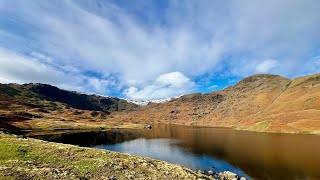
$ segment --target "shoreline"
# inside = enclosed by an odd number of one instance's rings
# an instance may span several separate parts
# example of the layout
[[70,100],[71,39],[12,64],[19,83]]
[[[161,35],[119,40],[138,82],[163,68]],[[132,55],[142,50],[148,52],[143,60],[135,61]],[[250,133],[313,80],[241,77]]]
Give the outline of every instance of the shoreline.
[[172,123],[139,123],[125,122],[125,123],[117,125],[112,124],[108,124],[100,126],[94,126],[90,125],[86,127],[73,126],[71,123],[69,127],[61,128],[31,128],[27,129],[22,127],[19,127],[15,126],[16,129],[6,129],[7,131],[12,132],[42,132],[47,131],[45,132],[66,131],[100,131],[114,129],[142,129],[146,128],[146,125],[151,125],[152,127],[155,125],[161,125],[182,126],[186,127],[203,128],[219,128],[236,130],[241,131],[260,133],[282,134],[293,135],[320,135],[320,131],[318,132],[286,132],[276,131],[278,132],[272,131],[261,131],[249,129],[240,129],[236,127],[213,126],[207,125],[182,124]]
[[229,171],[212,173],[214,172],[196,171],[192,170],[180,165],[168,163],[164,161],[156,160],[146,157],[137,156],[111,151],[78,146],[74,145],[50,142],[32,138],[25,138],[18,135],[8,134],[0,131],[0,178],[6,179],[24,177],[38,179],[38,178],[53,179],[59,178],[66,179],[144,179],[199,179],[208,180],[218,178],[234,179],[237,175]]
[[1,163],[0,168],[0,178],[8,179],[21,177],[52,179],[60,178],[69,179],[128,179],[143,178],[162,179],[166,177],[170,178],[189,179],[211,179],[213,178],[195,172],[182,166],[171,164],[166,162],[143,157],[134,156],[106,150],[102,150],[91,148],[81,147],[73,145],[49,142],[31,138],[23,138],[16,135],[6,134],[1,132],[0,135],[0,160]]

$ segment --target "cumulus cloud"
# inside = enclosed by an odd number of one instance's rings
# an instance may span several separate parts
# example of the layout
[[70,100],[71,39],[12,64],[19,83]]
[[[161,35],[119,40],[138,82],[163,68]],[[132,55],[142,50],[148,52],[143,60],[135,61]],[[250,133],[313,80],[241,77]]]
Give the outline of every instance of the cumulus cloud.
[[[20,72],[14,75],[2,73],[1,81],[36,81],[80,87],[85,91],[91,91],[101,93],[119,92],[121,96],[135,97],[131,94],[144,94],[136,97],[169,97],[173,95],[176,87],[172,85],[166,85],[170,88],[162,88],[161,96],[151,95],[150,91],[159,86],[158,78],[162,75],[172,72],[179,72],[196,84],[200,81],[202,76],[206,76],[209,82],[217,76],[222,76],[227,79],[235,77],[239,78],[256,73],[274,73],[290,77],[319,71],[319,68],[314,68],[309,64],[316,64],[313,56],[319,56],[320,32],[320,16],[318,9],[320,2],[316,0],[301,1],[297,0],[274,0],[264,1],[244,0],[240,2],[233,0],[220,1],[204,0],[182,3],[178,0],[145,2],[139,1],[134,3],[119,1],[109,1],[95,0],[91,1],[77,0],[46,1],[36,0],[32,1],[14,0],[8,1],[0,0],[0,47],[8,49],[23,58],[19,62],[32,69],[36,73],[28,73],[22,69],[7,65],[2,67],[3,72],[11,70]],[[40,66],[39,70],[34,69],[35,63]],[[190,87],[184,92],[192,92]]]
[[146,86],[141,89],[139,89],[136,87],[132,86],[125,90],[124,93],[127,97],[131,99],[144,100],[149,100],[162,99],[176,96],[191,92],[194,90],[195,85],[190,79],[180,72],[170,72],[172,73],[167,73],[159,76],[153,83],[153,84]]

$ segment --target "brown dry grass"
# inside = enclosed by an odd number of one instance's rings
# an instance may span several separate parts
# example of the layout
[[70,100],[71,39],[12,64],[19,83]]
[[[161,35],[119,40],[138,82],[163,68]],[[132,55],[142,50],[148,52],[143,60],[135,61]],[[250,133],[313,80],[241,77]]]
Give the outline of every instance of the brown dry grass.
[[[201,95],[197,94],[186,95],[180,98],[167,102],[159,104],[150,104],[146,106],[137,108],[133,111],[117,111],[105,116],[91,111],[68,108],[61,104],[57,104],[58,109],[53,110],[47,113],[43,112],[38,108],[32,108],[21,104],[21,102],[9,99],[0,95],[0,112],[2,121],[23,129],[81,129],[100,128],[143,127],[143,124],[158,123],[198,126],[223,127],[230,127],[238,129],[256,131],[284,133],[302,133],[319,134],[320,130],[320,74],[315,74],[310,76],[300,77],[292,80],[273,75],[257,75],[246,78],[242,80],[234,86],[227,88],[223,90]],[[3,120],[4,116],[13,115],[21,111],[42,116],[42,118],[33,118],[25,120],[17,118],[11,118],[10,121]]]
[[[320,74],[313,75],[290,80],[279,76],[269,76],[259,75],[247,78],[241,81],[236,85],[217,92],[203,95],[196,94],[192,95],[188,95],[162,104],[151,104],[140,109],[142,110],[131,112],[121,112],[113,114],[113,118],[122,121],[142,123],[162,123],[201,126],[224,127],[230,127],[238,129],[264,132],[287,133],[298,133],[319,134],[320,130]],[[223,101],[219,102],[212,101],[212,97],[216,96],[217,93],[223,95]]]

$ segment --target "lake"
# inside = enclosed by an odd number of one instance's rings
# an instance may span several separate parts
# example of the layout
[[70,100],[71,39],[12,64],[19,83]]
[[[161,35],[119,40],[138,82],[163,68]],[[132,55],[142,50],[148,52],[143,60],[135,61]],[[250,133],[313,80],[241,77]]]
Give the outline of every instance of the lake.
[[193,127],[169,125],[155,125],[150,129],[120,129],[92,132],[75,132],[71,131],[57,132],[54,134],[41,133],[43,134],[29,134],[28,136],[45,140],[64,143],[109,150],[136,155],[150,157],[155,159],[167,161],[171,163],[179,164],[195,170],[202,169],[208,170],[212,168],[216,171],[223,171],[228,170],[236,173],[249,179],[270,179],[274,180],[285,179],[320,179],[320,136],[314,135],[304,135],[282,134],[260,133],[236,130],[225,128],[213,128]]

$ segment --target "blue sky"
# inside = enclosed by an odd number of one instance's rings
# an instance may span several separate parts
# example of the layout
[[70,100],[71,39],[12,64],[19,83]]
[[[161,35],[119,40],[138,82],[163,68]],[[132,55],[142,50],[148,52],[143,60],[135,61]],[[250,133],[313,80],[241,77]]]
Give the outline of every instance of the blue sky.
[[317,9],[320,5],[320,1],[316,0],[271,0],[267,1],[243,0],[227,0],[223,1],[213,0],[182,1],[174,0],[169,1],[125,0],[54,0],[50,1],[36,0],[31,1],[15,0],[0,0],[0,83],[23,83],[36,82],[52,84],[65,89],[115,96],[133,99],[161,99],[194,92],[209,92],[235,84],[240,78],[259,73],[267,73],[278,74],[290,78],[320,72],[320,14]]

